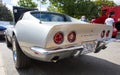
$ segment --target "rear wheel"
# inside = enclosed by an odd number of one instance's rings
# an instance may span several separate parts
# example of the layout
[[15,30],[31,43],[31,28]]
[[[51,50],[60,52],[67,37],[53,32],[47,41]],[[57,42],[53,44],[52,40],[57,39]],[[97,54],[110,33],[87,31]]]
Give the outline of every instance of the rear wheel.
[[24,68],[28,66],[29,66],[30,62],[30,60],[22,51],[17,41],[15,36],[13,36],[12,41],[13,48],[12,46],[13,52],[13,57],[15,65],[15,66],[17,69]]

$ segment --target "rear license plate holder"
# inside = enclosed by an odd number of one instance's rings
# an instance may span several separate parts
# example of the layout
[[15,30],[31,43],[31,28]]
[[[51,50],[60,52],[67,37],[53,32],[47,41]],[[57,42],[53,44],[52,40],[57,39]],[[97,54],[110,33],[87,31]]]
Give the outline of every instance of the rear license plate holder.
[[95,42],[93,41],[86,41],[88,42],[84,42],[82,43],[83,47],[83,51],[82,49],[81,54],[86,54],[94,51],[95,49],[94,50],[95,46]]

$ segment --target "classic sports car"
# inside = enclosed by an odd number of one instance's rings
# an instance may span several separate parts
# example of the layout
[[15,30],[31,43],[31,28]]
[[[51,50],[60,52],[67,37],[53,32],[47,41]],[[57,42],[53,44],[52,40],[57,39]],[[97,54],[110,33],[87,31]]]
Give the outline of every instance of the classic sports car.
[[[28,63],[30,63],[30,58],[42,61],[51,62],[57,62],[58,60],[73,56],[76,56],[89,53],[92,52],[96,53],[100,51],[101,50],[106,48],[106,44],[109,43],[112,33],[112,27],[110,26],[95,24],[83,23],[78,20],[66,15],[58,13],[50,12],[40,12],[36,10],[30,9],[26,9],[22,8],[14,7],[14,12],[15,24],[11,31],[8,30],[8,33],[6,30],[6,34],[7,46],[12,46],[13,56],[16,68],[22,68],[28,66]],[[9,31],[12,34],[8,34]]]

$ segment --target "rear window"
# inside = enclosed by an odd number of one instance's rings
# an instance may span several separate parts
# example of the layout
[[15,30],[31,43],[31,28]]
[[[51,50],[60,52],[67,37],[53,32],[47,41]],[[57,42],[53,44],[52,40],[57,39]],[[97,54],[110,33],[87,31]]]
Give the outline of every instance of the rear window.
[[[38,12],[40,13],[36,12],[38,13],[31,13],[33,16],[42,21],[49,22],[63,22],[67,21],[64,15],[55,13],[41,12],[42,13]],[[41,15],[40,16],[40,14],[41,14]]]

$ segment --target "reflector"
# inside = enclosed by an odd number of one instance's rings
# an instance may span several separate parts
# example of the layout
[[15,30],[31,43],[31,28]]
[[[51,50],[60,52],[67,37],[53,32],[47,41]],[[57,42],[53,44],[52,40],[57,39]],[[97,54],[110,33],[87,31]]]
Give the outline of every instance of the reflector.
[[76,33],[73,31],[69,33],[68,36],[68,41],[70,42],[74,42],[76,39]]

